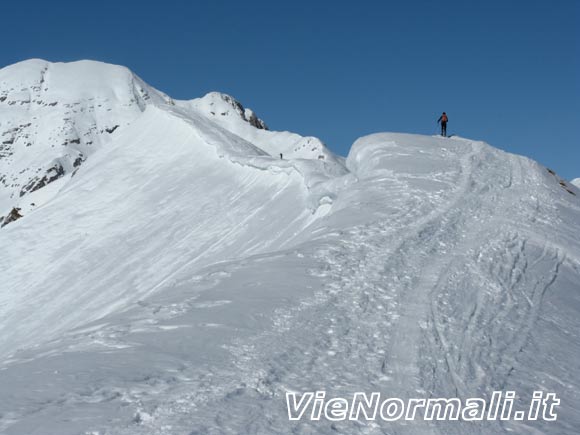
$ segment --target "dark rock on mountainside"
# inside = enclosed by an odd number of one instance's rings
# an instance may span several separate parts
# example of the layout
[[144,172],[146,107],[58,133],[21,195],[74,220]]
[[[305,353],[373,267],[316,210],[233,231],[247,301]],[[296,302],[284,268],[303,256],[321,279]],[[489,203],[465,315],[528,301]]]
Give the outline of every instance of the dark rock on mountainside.
[[9,214],[4,218],[5,217],[0,217],[0,228],[5,226],[10,223],[15,221],[23,217],[20,213],[21,209],[19,208],[13,208]]

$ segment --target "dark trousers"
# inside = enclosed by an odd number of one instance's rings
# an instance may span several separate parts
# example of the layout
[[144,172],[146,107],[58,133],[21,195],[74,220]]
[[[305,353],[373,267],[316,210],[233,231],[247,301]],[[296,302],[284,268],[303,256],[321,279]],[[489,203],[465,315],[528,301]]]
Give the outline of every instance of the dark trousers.
[[447,122],[443,122],[442,120],[441,125],[441,135],[445,137],[446,135],[446,128]]

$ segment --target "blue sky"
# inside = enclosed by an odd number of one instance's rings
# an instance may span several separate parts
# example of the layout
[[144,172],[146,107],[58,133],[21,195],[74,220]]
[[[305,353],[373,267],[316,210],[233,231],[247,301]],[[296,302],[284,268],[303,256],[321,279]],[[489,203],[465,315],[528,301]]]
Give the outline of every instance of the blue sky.
[[127,65],[150,84],[176,98],[189,99],[216,90],[232,94],[246,106],[254,109],[273,129],[295,131],[302,134],[318,136],[336,152],[345,155],[356,137],[379,131],[399,131],[434,135],[438,116],[445,110],[450,117],[448,132],[485,141],[512,152],[527,155],[556,170],[566,178],[580,177],[580,1],[573,0],[452,0],[358,1],[354,2],[276,1],[110,1],[86,2],[78,1],[5,1],[2,12],[0,64],[4,66],[33,56],[61,62],[86,58]]

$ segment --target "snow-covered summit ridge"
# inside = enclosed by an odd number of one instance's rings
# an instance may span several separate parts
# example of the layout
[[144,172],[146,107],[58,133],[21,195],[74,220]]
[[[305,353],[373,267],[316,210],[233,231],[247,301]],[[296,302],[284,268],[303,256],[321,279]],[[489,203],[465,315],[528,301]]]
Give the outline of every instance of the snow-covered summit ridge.
[[254,144],[270,155],[277,158],[321,160],[338,164],[342,164],[342,160],[329,151],[325,145],[320,139],[310,136],[304,137],[294,133],[286,132],[270,131],[263,120],[258,118],[252,110],[243,107],[239,102],[229,95],[217,92],[211,92],[203,97],[187,101],[176,101],[177,106],[187,111],[202,114],[217,124],[249,142]]
[[150,99],[156,102],[169,102],[169,97],[149,86],[141,79],[126,67],[89,60],[85,60],[63,63],[54,63],[39,59],[31,59],[8,66],[0,70],[0,96],[5,104],[12,105],[21,105],[42,106],[46,103],[74,103],[79,101],[92,99],[107,100],[116,100],[124,105],[134,100],[144,109],[144,102]]
[[174,114],[180,109],[179,115],[200,126],[199,116],[208,119],[220,128],[240,137],[274,158],[295,159],[324,160],[341,167],[340,159],[336,159],[317,138],[303,138],[292,133],[267,131],[266,124],[250,109],[245,108],[231,96],[214,91],[201,98],[188,101],[176,101],[150,86],[126,67],[86,60],[67,63],[53,63],[38,59],[31,59],[0,69],[0,218],[17,209],[26,214],[54,196],[64,183],[53,184],[58,180],[69,179],[87,158],[110,144],[115,135],[119,134],[143,114],[147,107],[157,107]]
[[171,104],[170,98],[145,84],[140,78],[124,67],[92,61],[82,61],[67,63],[52,63],[34,58],[0,69],[0,216],[13,207],[29,208],[32,201],[21,204],[20,198],[45,187],[60,178],[71,175],[91,154],[110,143],[113,136],[140,116],[149,104]]
[[231,96],[220,92],[210,92],[204,96],[190,101],[180,102],[183,105],[192,107],[204,113],[209,116],[216,117],[228,117],[233,116],[238,117],[247,122],[251,125],[259,129],[269,130],[267,126],[263,120],[259,119],[251,109],[244,108],[241,103]]
[[576,187],[580,188],[580,178],[576,178],[571,181],[571,184],[575,185]]

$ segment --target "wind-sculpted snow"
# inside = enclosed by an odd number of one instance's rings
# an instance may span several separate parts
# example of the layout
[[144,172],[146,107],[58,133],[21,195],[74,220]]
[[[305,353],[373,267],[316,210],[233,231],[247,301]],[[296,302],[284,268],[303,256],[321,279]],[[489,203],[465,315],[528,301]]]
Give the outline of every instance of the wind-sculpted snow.
[[326,159],[306,159],[302,158],[286,159],[280,159],[273,157],[261,148],[247,141],[241,137],[222,127],[213,123],[208,123],[205,117],[190,111],[171,107],[164,107],[163,110],[168,112],[195,128],[198,135],[208,144],[213,146],[218,157],[226,159],[233,163],[243,166],[274,173],[283,173],[299,175],[302,182],[309,193],[307,197],[307,207],[314,213],[318,212],[320,207],[329,204],[335,196],[336,186],[336,178],[349,174],[343,163],[338,158]]
[[[132,304],[156,288],[165,278],[184,264],[205,264],[246,255],[286,243],[310,220],[311,213],[306,206],[306,190],[300,175],[294,171],[258,171],[248,166],[230,163],[216,152],[213,142],[227,139],[216,132],[209,138],[209,132],[198,129],[167,113],[152,107],[113,141],[109,152],[95,154],[51,202],[20,221],[3,228],[2,240],[10,249],[11,255],[4,255],[0,260],[1,269],[8,272],[3,276],[2,317],[7,320],[0,327],[8,327],[12,318],[19,325],[9,333],[0,333],[0,352],[6,354],[16,346],[35,343],[42,338]],[[28,273],[32,258],[26,254],[34,246],[39,247],[34,256],[35,269],[46,271],[41,275]],[[32,302],[36,296],[49,303],[39,313]],[[228,149],[242,150],[246,143],[234,144],[235,137],[231,135]],[[112,252],[114,246],[114,251],[132,260],[120,263]],[[66,310],[71,298],[77,299],[74,310]],[[275,220],[268,209],[276,210]],[[140,262],[144,270],[134,268]],[[70,250],[61,244],[64,239]]]
[[340,159],[336,159],[319,140],[288,133],[266,131],[264,122],[230,96],[213,92],[200,99],[188,101],[176,101],[151,87],[126,68],[92,61],[65,63],[52,63],[41,60],[30,60],[0,69],[0,224],[11,210],[18,209],[25,216],[53,196],[54,186],[34,198],[29,196],[63,177],[68,180],[82,164],[96,152],[110,144],[113,138],[139,118],[147,107],[161,107],[176,114],[180,107],[181,115],[189,121],[201,118],[211,121],[211,129],[228,131],[251,142],[261,155],[272,155],[279,159],[279,153],[284,153],[286,158],[322,159],[340,167]]
[[[384,133],[358,139],[346,160],[329,154],[286,154],[295,136],[255,127],[236,104],[215,95],[205,98],[215,105],[173,103],[160,94],[160,100],[147,104],[74,170],[23,197],[42,203],[0,230],[0,387],[0,434],[133,434],[461,434],[544,433],[575,434],[580,426],[580,315],[580,192],[537,163],[467,139]],[[514,390],[519,395],[514,406],[522,405],[537,390],[556,393],[561,400],[557,421],[425,422],[288,420],[285,393],[324,390],[329,397],[346,397],[356,392],[377,392],[402,399],[438,397],[489,397],[494,390]],[[204,113],[222,102],[228,115]]]

